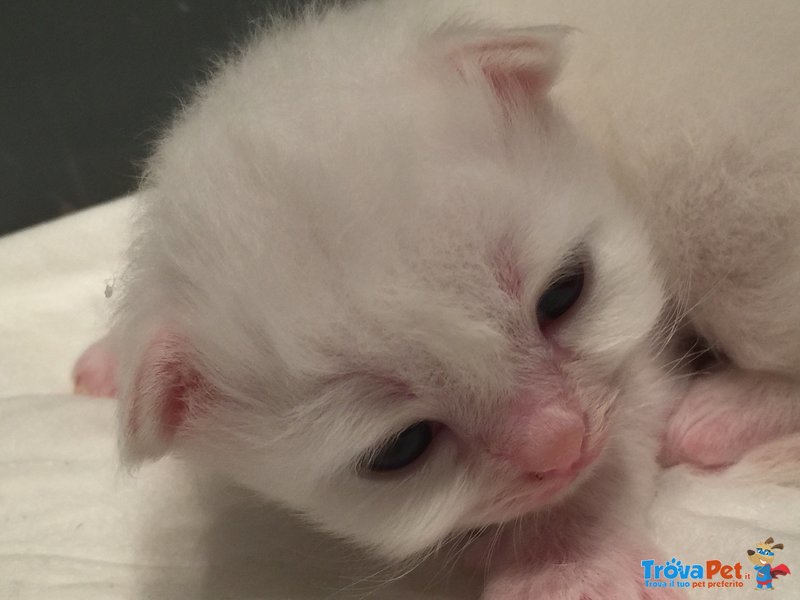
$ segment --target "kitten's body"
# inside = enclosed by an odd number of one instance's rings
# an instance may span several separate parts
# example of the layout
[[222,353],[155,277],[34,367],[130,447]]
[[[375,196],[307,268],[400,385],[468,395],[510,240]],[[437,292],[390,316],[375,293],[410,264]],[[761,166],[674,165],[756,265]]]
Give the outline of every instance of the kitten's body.
[[[141,219],[111,340],[120,356],[124,451],[136,461],[174,449],[191,461],[214,468],[284,504],[303,510],[324,527],[399,556],[422,549],[455,532],[509,520],[529,511],[523,552],[512,537],[495,551],[487,597],[524,598],[544,588],[556,599],[668,597],[669,591],[646,591],[639,580],[643,524],[664,418],[686,381],[671,379],[662,318],[670,302],[683,318],[678,325],[696,330],[742,369],[757,369],[781,406],[797,406],[793,377],[800,366],[800,271],[796,264],[800,234],[800,62],[791,48],[800,35],[800,7],[788,1],[761,15],[751,2],[526,2],[509,0],[468,7],[455,2],[372,2],[306,20],[257,43],[207,87],[162,144],[151,166]],[[404,427],[421,419],[443,424],[423,466],[399,478],[379,480],[352,473],[355,460]],[[534,322],[536,299],[570,256],[587,253],[592,275],[582,300],[554,331]],[[690,434],[694,409],[713,395],[699,387],[669,435],[676,457],[706,451]],[[512,27],[559,24],[577,27],[560,81],[548,98],[563,29],[500,29],[481,20]],[[562,435],[583,435],[578,462],[551,452]],[[563,562],[581,563],[579,579],[556,568]],[[768,437],[776,428],[757,417],[753,429]],[[718,438],[705,462],[719,461]],[[728,370],[714,377],[756,377]]]

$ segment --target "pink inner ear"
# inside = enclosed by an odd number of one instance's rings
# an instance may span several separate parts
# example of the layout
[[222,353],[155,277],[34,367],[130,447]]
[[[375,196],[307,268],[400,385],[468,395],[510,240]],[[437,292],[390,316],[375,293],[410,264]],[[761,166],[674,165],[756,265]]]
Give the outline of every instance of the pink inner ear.
[[152,419],[157,422],[148,424],[170,440],[184,423],[189,411],[189,403],[192,398],[198,396],[198,392],[207,387],[206,381],[193,364],[187,343],[183,339],[171,332],[163,331],[155,336],[145,351],[139,368],[136,374],[129,415],[128,424],[129,433],[136,435],[144,424],[145,419]]
[[547,65],[520,61],[516,56],[543,51],[542,45],[530,40],[503,40],[499,43],[479,45],[475,50],[491,58],[483,67],[484,73],[498,98],[505,104],[512,102],[516,95],[530,99],[547,90],[551,86],[553,74],[549,72]]
[[173,381],[171,382],[167,391],[163,414],[165,428],[173,432],[183,425],[186,418],[189,406],[187,400],[198,390],[203,386],[202,379],[200,375],[192,369],[189,369],[184,372],[183,370],[173,374]]
[[559,66],[559,42],[551,37],[537,37],[535,33],[528,35],[501,36],[459,46],[452,54],[459,72],[464,75],[470,63],[478,67],[503,106],[507,108],[521,101],[531,101],[545,94],[554,82]]

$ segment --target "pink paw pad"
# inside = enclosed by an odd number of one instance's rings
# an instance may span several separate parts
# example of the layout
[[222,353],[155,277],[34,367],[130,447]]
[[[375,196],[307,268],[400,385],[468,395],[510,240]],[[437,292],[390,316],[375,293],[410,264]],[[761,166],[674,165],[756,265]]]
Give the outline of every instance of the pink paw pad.
[[733,464],[755,443],[747,430],[747,422],[742,422],[743,418],[734,414],[719,413],[691,424],[680,422],[671,425],[668,431],[662,461],[666,466],[684,462],[707,468],[722,467]]
[[684,461],[702,467],[721,467],[733,465],[750,449],[778,436],[796,430],[800,426],[791,408],[796,400],[792,386],[786,381],[763,374],[729,371],[697,379],[669,423],[660,460],[667,467]]
[[116,380],[117,368],[117,362],[116,357],[109,344],[107,338],[104,337],[87,348],[76,362],[72,372],[72,377],[74,384],[74,393],[84,395],[99,397],[115,397],[117,393],[117,384]]

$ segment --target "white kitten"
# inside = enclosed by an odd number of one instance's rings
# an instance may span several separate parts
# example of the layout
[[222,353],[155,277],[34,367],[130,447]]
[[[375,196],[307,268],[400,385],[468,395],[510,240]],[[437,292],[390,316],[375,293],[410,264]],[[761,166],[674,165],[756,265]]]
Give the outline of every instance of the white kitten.
[[[763,32],[745,21],[748,3],[712,3],[733,15],[734,29],[700,18],[713,12],[690,3],[507,2],[457,9],[452,2],[374,2],[325,12],[270,31],[219,72],[168,133],[152,161],[111,340],[82,359],[76,371],[79,384],[94,391],[120,391],[123,456],[132,464],[173,451],[307,515],[322,527],[398,558],[419,552],[456,534],[525,518],[522,554],[501,534],[485,596],[520,599],[547,588],[555,598],[632,598],[645,595],[638,561],[650,551],[641,534],[665,418],[683,384],[669,378],[662,317],[669,302],[681,311],[676,327],[690,327],[743,366],[791,374],[798,366],[800,303],[784,301],[786,292],[797,292],[798,188],[798,79],[767,58],[797,33],[800,11],[788,3]],[[694,449],[683,425],[673,431],[671,448],[683,457]],[[570,36],[575,49],[556,90],[568,27],[581,28]],[[101,357],[109,344],[119,358],[119,373],[110,378]],[[771,307],[779,303],[792,326],[777,330]],[[581,577],[567,577],[557,564],[580,562]],[[676,592],[647,590],[648,598],[673,597]],[[762,101],[772,109],[754,118]]]

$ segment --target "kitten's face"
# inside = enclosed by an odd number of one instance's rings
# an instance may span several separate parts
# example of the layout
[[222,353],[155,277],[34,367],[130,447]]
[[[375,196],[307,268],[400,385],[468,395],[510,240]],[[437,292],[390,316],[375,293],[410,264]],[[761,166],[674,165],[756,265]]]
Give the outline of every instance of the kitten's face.
[[[641,358],[662,302],[639,231],[624,214],[600,166],[541,97],[537,99],[537,113],[509,119],[507,98],[488,86],[477,90],[455,78],[444,83],[431,79],[385,91],[381,102],[359,96],[327,114],[299,119],[286,144],[267,156],[248,153],[226,173],[208,162],[208,181],[196,181],[162,176],[161,193],[192,195],[210,187],[239,198],[241,215],[232,210],[205,235],[192,233],[206,243],[190,246],[202,256],[176,267],[194,287],[192,308],[173,318],[195,354],[204,400],[189,399],[188,416],[174,439],[177,449],[190,459],[213,466],[267,496],[302,511],[324,527],[398,557],[416,552],[456,532],[511,519],[558,501],[579,485],[602,458],[620,414],[631,407],[627,370]],[[257,125],[237,132],[229,143],[252,149],[259,142]],[[237,257],[215,265],[216,243]]]
[[[513,242],[496,231],[490,237],[474,239],[481,227],[469,218],[460,224],[463,245],[455,243],[444,222],[427,234],[441,236],[441,246],[419,255],[361,279],[361,266],[340,265],[340,281],[308,286],[285,336],[305,336],[302,342],[288,342],[287,355],[306,364],[283,371],[290,380],[278,399],[269,396],[276,387],[266,378],[254,386],[265,391],[227,423],[237,436],[202,440],[194,451],[252,488],[307,513],[326,528],[398,556],[418,551],[454,532],[509,520],[558,501],[576,487],[600,460],[615,429],[616,419],[642,399],[627,397],[628,370],[637,365],[660,306],[659,293],[636,241],[638,232],[625,229],[625,221],[609,223],[602,217],[570,220],[567,228],[537,208],[536,190],[518,201],[531,211],[526,221],[522,210],[506,221],[502,233],[526,231]],[[593,197],[602,186],[582,183],[580,193]],[[553,190],[584,206],[573,190]],[[276,357],[263,354],[262,365],[271,364]],[[236,362],[236,347],[228,352],[231,363]],[[494,188],[483,193],[514,193]]]

